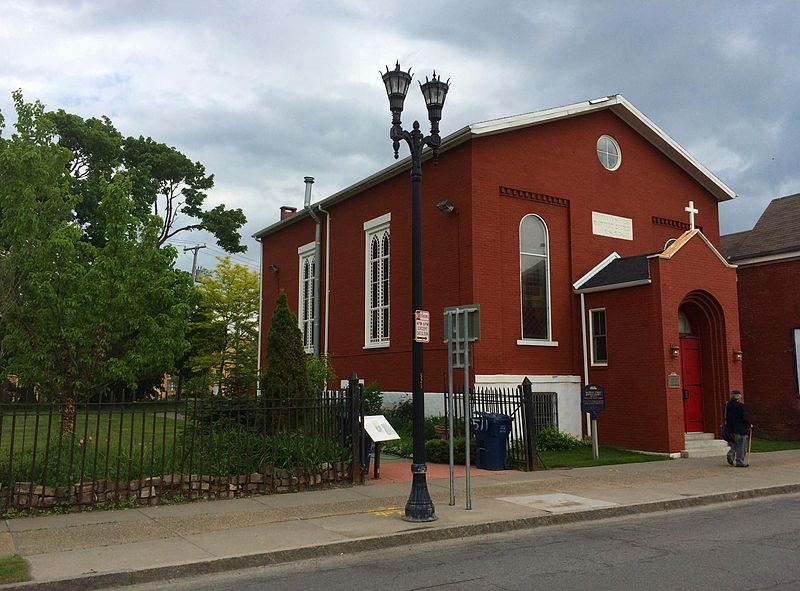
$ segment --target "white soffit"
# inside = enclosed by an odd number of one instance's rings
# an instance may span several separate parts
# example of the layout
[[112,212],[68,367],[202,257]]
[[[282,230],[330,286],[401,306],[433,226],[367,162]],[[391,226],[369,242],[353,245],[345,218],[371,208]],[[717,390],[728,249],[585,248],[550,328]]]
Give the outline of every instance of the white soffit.
[[[481,122],[468,125],[444,138],[440,148],[440,153],[453,148],[475,137],[486,136],[563,119],[596,111],[608,109],[642,136],[708,191],[719,201],[734,199],[737,195],[733,191],[621,95],[613,95],[592,100],[530,113]],[[410,155],[317,203],[315,207],[329,207],[382,182],[411,167]],[[307,212],[299,211],[294,216],[278,222],[252,235],[258,239],[307,216]],[[431,155],[430,148],[423,151],[422,160],[428,160]]]

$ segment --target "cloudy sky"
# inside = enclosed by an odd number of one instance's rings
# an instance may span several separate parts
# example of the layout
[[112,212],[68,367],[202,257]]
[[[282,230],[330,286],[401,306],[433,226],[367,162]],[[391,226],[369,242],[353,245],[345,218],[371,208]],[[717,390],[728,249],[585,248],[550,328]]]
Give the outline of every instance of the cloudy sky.
[[[11,91],[21,87],[26,98],[88,117],[108,115],[123,134],[151,136],[202,162],[217,180],[208,202],[243,208],[249,222],[243,232],[250,251],[233,259],[258,268],[253,233],[277,221],[280,204],[302,206],[304,175],[315,176],[314,200],[326,197],[392,163],[388,104],[378,70],[397,61],[423,79],[435,69],[452,80],[441,126],[444,136],[470,123],[552,107],[617,93],[622,94],[735,191],[739,197],[721,207],[722,233],[750,229],[771,198],[800,192],[800,39],[800,2],[792,1],[550,1],[404,0],[256,1],[0,0],[0,109],[12,122]],[[221,252],[207,235],[183,236],[175,243],[179,248],[205,242],[199,262],[208,267]],[[422,97],[412,88],[403,121],[427,120]],[[185,254],[178,265],[191,266],[191,255]]]

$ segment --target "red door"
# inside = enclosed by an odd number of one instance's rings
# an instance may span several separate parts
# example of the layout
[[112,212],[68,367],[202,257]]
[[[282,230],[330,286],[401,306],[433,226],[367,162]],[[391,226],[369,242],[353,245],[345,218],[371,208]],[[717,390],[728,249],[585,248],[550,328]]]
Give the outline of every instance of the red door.
[[690,336],[680,336],[680,352],[682,375],[685,423],[685,429],[687,433],[704,431],[703,410],[703,394],[700,347],[699,338]]

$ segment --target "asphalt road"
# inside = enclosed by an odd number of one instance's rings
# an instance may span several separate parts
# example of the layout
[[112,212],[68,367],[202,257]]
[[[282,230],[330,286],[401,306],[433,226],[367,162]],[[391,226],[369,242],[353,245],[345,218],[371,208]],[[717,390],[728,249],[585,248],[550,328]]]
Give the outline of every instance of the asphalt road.
[[126,589],[140,591],[168,588],[172,591],[294,591],[377,590],[386,591],[439,590],[541,590],[638,591],[680,590],[729,591],[747,590],[800,591],[800,494],[700,508],[440,542],[241,571],[210,577],[166,581]]

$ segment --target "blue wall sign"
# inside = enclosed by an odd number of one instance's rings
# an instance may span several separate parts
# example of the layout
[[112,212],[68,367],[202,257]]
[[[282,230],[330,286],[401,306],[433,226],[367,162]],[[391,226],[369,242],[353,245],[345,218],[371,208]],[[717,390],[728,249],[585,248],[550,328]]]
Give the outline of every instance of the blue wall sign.
[[605,398],[604,387],[594,384],[588,384],[582,388],[581,403],[581,408],[582,412],[594,414],[605,410]]

